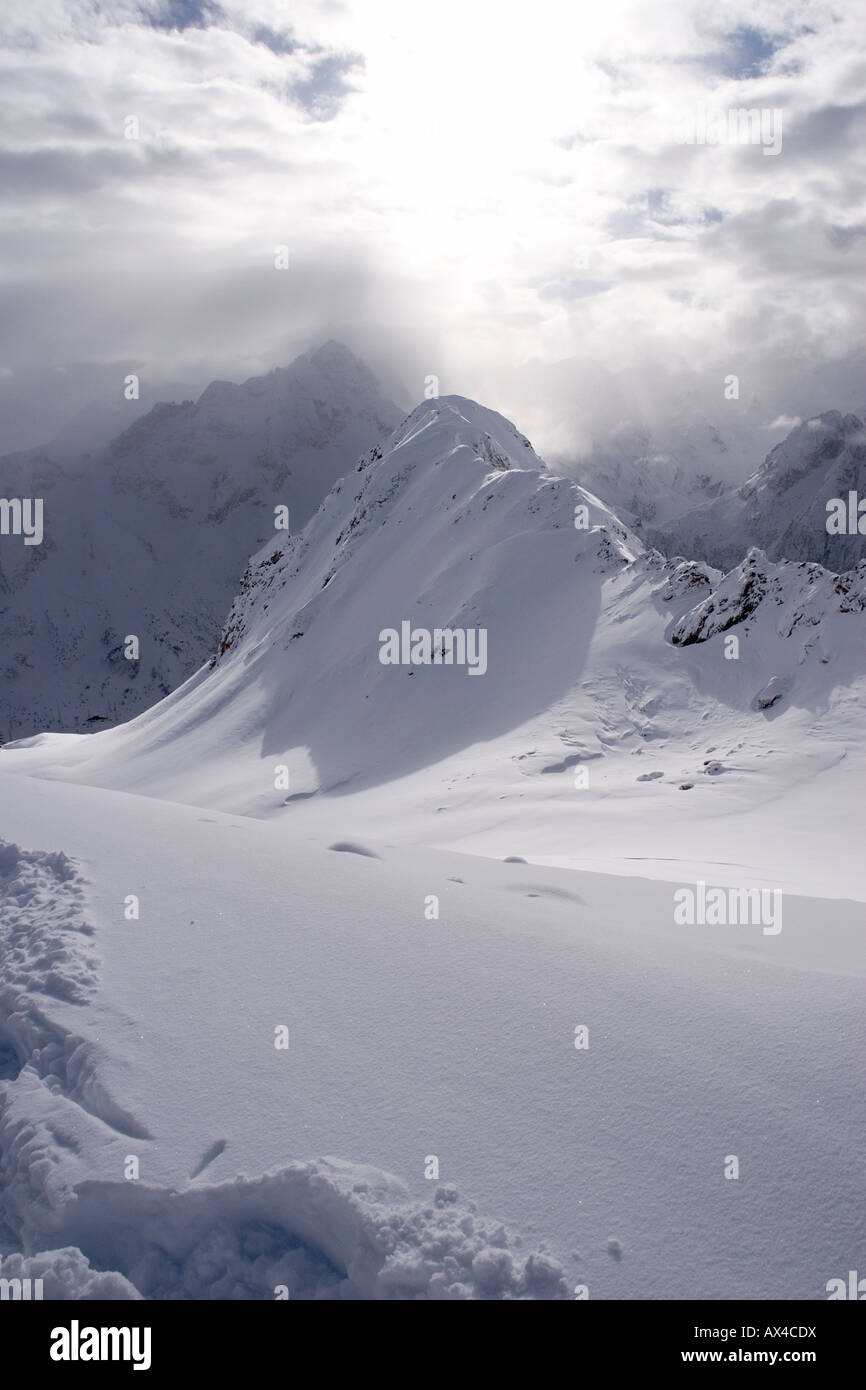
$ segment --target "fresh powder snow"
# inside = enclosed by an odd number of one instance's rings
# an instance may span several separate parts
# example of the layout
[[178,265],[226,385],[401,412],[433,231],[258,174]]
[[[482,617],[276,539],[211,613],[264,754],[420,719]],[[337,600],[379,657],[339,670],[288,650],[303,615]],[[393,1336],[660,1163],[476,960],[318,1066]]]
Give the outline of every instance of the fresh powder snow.
[[[211,654],[183,685],[129,722],[94,734],[41,732],[0,752],[0,1276],[42,1278],[49,1297],[373,1299],[816,1299],[864,1246],[861,1153],[865,882],[854,828],[866,751],[861,717],[866,675],[866,574],[744,548],[725,574],[699,556],[665,558],[592,493],[550,471],[508,420],[466,398],[427,400],[345,472],[300,533],[276,535],[254,554]],[[677,920],[676,901],[688,889],[702,908],[693,921]],[[763,894],[782,905],[777,932],[758,913]],[[485,671],[471,672],[471,636],[484,632]]]

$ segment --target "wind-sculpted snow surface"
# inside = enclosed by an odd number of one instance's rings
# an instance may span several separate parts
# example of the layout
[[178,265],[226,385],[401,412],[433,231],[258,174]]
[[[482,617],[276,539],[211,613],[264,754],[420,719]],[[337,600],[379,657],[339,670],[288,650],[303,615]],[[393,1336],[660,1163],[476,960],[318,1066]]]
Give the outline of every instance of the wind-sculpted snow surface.
[[[127,1134],[29,1063],[0,1085],[1,1243],[25,1255],[78,1249],[92,1271],[114,1272],[147,1298],[560,1300],[585,1284],[593,1297],[819,1297],[847,1237],[862,1239],[861,1220],[850,1215],[859,1177],[850,1159],[862,1113],[850,1051],[862,1034],[862,906],[785,898],[783,932],[765,937],[759,927],[677,927],[672,886],[471,856],[377,847],[380,859],[334,851],[279,826],[107,791],[5,776],[19,786],[15,811],[4,796],[2,818],[41,824],[76,853],[92,844],[88,868],[104,889],[97,937],[104,962],[98,994],[79,1006],[52,999],[44,1008],[55,1028],[74,1012],[80,1038],[102,1042],[91,1056],[95,1079],[128,1110]],[[134,883],[147,867],[140,922],[117,922],[118,884]],[[735,1196],[720,1174],[723,1154],[740,1153],[748,1174]],[[421,907],[431,891],[440,899],[440,918],[427,921]],[[290,1047],[274,1049],[274,1024],[290,1026]],[[792,1009],[810,1019],[810,1029],[791,1031]],[[829,1036],[816,1070],[814,1035]],[[141,1171],[125,1176],[131,1155]]]

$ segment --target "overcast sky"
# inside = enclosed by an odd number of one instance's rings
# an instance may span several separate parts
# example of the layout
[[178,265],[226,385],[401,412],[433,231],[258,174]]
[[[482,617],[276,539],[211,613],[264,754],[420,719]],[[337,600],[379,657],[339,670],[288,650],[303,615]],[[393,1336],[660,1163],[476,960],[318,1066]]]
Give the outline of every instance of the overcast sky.
[[[863,341],[866,245],[866,8],[862,0],[542,0],[509,5],[508,0],[219,0],[0,0],[2,144],[0,391],[8,448],[39,442],[54,423],[91,399],[120,397],[124,371],[139,370],[145,389],[253,375],[333,335],[388,372],[405,405],[421,399],[427,374],[510,415],[541,450],[585,449],[624,419],[656,420],[692,404],[723,426],[739,411],[777,439],[780,418],[866,406]],[[768,141],[699,143],[701,111],[716,120],[739,108],[765,111]],[[740,378],[740,401],[723,397],[728,373]],[[273,266],[278,245],[289,247],[289,270]]]

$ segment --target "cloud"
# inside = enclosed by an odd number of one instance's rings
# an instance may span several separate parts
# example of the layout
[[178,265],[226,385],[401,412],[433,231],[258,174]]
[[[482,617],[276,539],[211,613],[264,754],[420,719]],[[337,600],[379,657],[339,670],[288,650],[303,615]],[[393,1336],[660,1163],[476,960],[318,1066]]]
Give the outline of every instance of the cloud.
[[[594,8],[537,0],[530,16],[488,0],[439,0],[434,13],[390,0],[300,0],[289,9],[265,0],[46,0],[0,18],[0,172],[7,195],[0,219],[0,286],[9,309],[0,325],[0,365],[21,384],[15,436],[20,442],[31,388],[33,431],[39,430],[38,382],[76,364],[103,364],[108,390],[116,367],[134,359],[153,381],[248,375],[275,365],[329,332],[399,376],[408,403],[421,396],[427,373],[514,416],[540,448],[592,447],[634,417],[664,419],[688,400],[724,427],[721,379],[736,371],[756,420],[862,407],[862,343],[866,257],[866,78],[861,0],[768,0],[758,13],[742,0],[613,0]],[[783,146],[772,158],[756,142],[683,143],[676,134],[697,111],[781,111]],[[273,265],[277,245],[289,246],[289,270]]]
[[141,0],[138,7],[143,21],[155,27],[181,31],[191,27],[203,28],[212,23],[219,23],[225,15],[221,7],[213,0],[154,0],[150,3],[145,3]]

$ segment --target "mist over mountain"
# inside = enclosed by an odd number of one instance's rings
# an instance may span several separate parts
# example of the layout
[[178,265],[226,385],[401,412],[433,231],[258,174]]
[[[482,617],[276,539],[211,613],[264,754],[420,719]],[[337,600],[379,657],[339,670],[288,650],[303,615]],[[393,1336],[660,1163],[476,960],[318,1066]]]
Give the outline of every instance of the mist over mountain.
[[681,410],[670,419],[650,426],[623,424],[589,452],[576,459],[564,455],[561,462],[565,470],[606,501],[643,536],[689,508],[714,499],[736,487],[749,475],[759,436],[755,420],[721,429],[695,408]]
[[[768,455],[758,470],[738,489],[721,495],[672,518],[662,518],[646,527],[646,537],[669,552],[702,559],[726,569],[736,564],[750,546],[761,547],[771,559],[811,560],[836,571],[850,569],[866,556],[866,524],[860,530],[858,504],[866,495],[866,430],[860,415],[829,411],[798,424]],[[855,493],[853,519],[848,516],[850,493]],[[840,524],[832,519],[844,512]]]
[[[331,342],[286,367],[243,383],[213,382],[196,401],[157,404],[99,452],[70,457],[70,450],[36,450],[0,459],[0,495],[44,499],[44,540],[39,546],[26,546],[21,537],[5,537],[0,555],[0,728],[5,739],[44,728],[75,729],[132,716],[168,692],[195,670],[211,651],[250,552],[275,530],[277,508],[286,508],[289,528],[303,527],[337,477],[399,418],[399,410],[383,396],[370,372],[342,346]],[[136,637],[138,656],[130,661],[124,654],[127,637]]]

